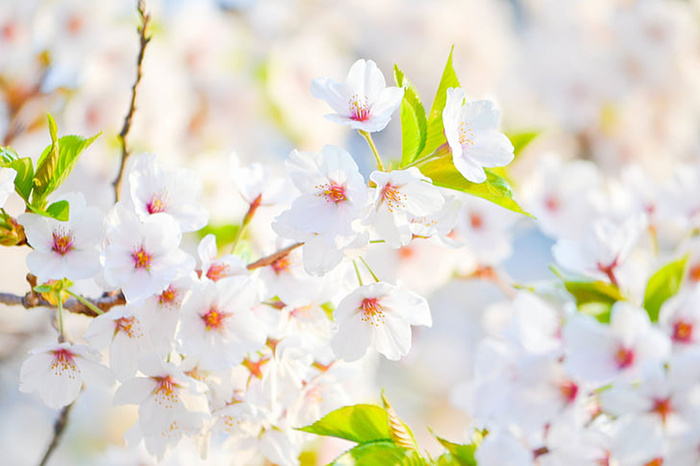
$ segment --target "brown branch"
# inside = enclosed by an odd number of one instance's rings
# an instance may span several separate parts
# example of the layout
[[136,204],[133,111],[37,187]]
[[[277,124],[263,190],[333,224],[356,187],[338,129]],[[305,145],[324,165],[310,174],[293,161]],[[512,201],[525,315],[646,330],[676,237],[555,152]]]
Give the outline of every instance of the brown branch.
[[[33,292],[29,292],[24,296],[15,295],[10,293],[0,293],[0,304],[11,305],[18,305],[28,309],[36,307],[47,307],[56,309],[55,305],[44,299],[40,295]],[[85,299],[101,310],[106,312],[113,307],[119,305],[124,305],[126,302],[124,295],[120,292],[115,292],[111,293],[105,293],[100,299]],[[97,313],[81,302],[74,298],[70,298],[63,305],[64,310],[77,314],[81,314],[90,317],[97,317]]]
[[127,115],[125,117],[122,129],[118,136],[122,150],[120,166],[117,176],[113,183],[115,194],[115,199],[119,201],[119,193],[127,160],[132,153],[127,140],[132,124],[133,117],[136,109],[136,103],[137,91],[143,75],[142,67],[146,48],[151,39],[148,30],[151,18],[150,13],[146,12],[145,0],[139,0],[137,6],[140,19],[140,24],[138,28],[140,39],[140,44],[139,53],[137,59],[137,73],[135,81],[132,87],[131,100]]
[[274,262],[280,259],[285,257],[293,250],[303,245],[305,243],[299,242],[294,244],[272,254],[268,256],[262,258],[248,265],[247,268],[248,270],[252,270],[266,266],[270,265]]
[[39,465],[40,466],[45,466],[48,462],[51,456],[57,447],[64,433],[68,423],[68,418],[75,401],[62,409],[54,425],[54,435]]

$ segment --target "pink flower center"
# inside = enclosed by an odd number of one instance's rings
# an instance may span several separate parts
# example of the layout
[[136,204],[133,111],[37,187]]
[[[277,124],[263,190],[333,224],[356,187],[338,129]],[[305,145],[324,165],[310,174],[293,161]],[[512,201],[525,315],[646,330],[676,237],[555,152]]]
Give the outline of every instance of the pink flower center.
[[367,121],[370,117],[370,113],[368,101],[367,97],[356,94],[349,100],[350,119],[357,121]]
[[134,267],[137,269],[141,269],[150,270],[152,260],[152,256],[142,247],[131,254],[132,258],[134,262]]
[[78,371],[77,367],[74,360],[74,354],[66,349],[62,348],[51,352],[54,357],[53,361],[51,365],[51,369],[56,375],[61,375],[65,372],[70,372],[74,373]]
[[394,209],[406,207],[405,206],[406,195],[401,193],[398,187],[394,186],[388,183],[382,188],[382,198],[387,204],[389,211],[393,213]]
[[229,267],[226,263],[214,263],[208,268],[206,275],[209,279],[213,281],[217,281],[222,278],[226,277]]
[[615,361],[619,369],[625,369],[633,365],[635,360],[635,354],[633,350],[620,346],[615,354]]
[[288,257],[284,256],[274,261],[270,265],[277,276],[281,273],[284,273],[289,271],[290,262]]
[[672,340],[683,343],[689,343],[692,341],[693,331],[693,324],[682,320],[679,320],[673,324],[673,331]]
[[52,232],[53,243],[52,246],[52,250],[61,256],[65,255],[73,249],[73,243],[74,239],[70,232],[67,232],[60,228]]
[[560,204],[559,199],[552,195],[549,196],[548,195],[544,201],[544,202],[546,209],[552,213],[558,211],[560,208]]
[[157,376],[152,378],[156,383],[157,385],[153,393],[154,393],[156,402],[165,408],[172,408],[178,403],[176,389],[181,388],[173,379],[169,374],[165,376]]
[[324,197],[328,203],[332,202],[336,204],[342,202],[347,201],[346,192],[345,187],[334,182],[329,183],[331,184],[321,185],[316,187],[323,190],[317,195]]
[[695,282],[700,282],[700,264],[696,264],[690,268],[688,274],[690,279]]
[[135,317],[131,316],[132,317],[122,317],[115,320],[116,327],[115,332],[123,332],[130,338],[135,337]]
[[202,315],[201,318],[204,323],[207,330],[217,329],[218,330],[224,328],[226,318],[230,316],[230,314],[219,311],[216,307],[213,307],[208,310],[208,312]]
[[163,198],[160,194],[156,193],[147,204],[146,207],[149,214],[153,214],[157,213],[164,212],[166,207],[166,204]]
[[159,304],[167,306],[175,304],[177,299],[179,298],[179,294],[177,290],[171,285],[166,289],[158,296],[158,300]]
[[470,216],[470,223],[472,228],[477,230],[481,228],[482,227],[484,222],[483,218],[480,214],[476,213],[471,213]]
[[468,123],[464,122],[459,125],[458,131],[458,140],[463,149],[474,145],[474,136],[473,131]]
[[375,327],[379,327],[386,323],[386,316],[381,305],[380,306],[378,298],[364,298],[359,308],[362,313],[361,320]]
[[661,418],[663,423],[666,423],[668,417],[673,411],[670,398],[664,398],[662,399],[655,399],[652,408],[652,412],[658,414]]
[[566,380],[559,384],[559,390],[563,398],[567,404],[571,403],[575,400],[578,393],[579,388],[577,384],[570,380]]

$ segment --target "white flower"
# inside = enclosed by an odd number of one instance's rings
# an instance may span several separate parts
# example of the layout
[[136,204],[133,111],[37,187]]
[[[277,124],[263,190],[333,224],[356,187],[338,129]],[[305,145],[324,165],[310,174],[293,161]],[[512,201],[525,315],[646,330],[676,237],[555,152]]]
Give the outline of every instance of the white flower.
[[372,224],[379,235],[389,246],[396,248],[407,245],[413,237],[413,231],[412,224],[413,220],[432,216],[441,212],[445,203],[444,198],[437,187],[433,186],[429,178],[423,176],[415,166],[405,170],[396,170],[389,172],[374,171],[369,177],[376,185],[374,199],[374,214],[371,220]]
[[369,237],[360,224],[369,210],[369,192],[356,164],[349,154],[340,147],[324,146],[321,153],[299,152],[293,150],[286,164],[294,184],[302,194],[294,200],[290,209],[284,212],[275,219],[273,228],[281,237],[305,242],[302,251],[305,269],[309,273],[318,275],[327,272],[336,266],[343,258],[345,249],[360,247]]
[[99,270],[99,252],[97,247],[104,233],[103,213],[95,207],[87,207],[82,193],[70,193],[63,198],[70,204],[70,217],[68,221],[63,222],[33,213],[24,213],[18,217],[18,222],[24,226],[27,239],[33,250],[27,257],[27,264],[31,272],[42,282],[52,279],[68,278],[74,281],[93,277]]
[[107,233],[108,245],[103,252],[102,257],[105,278],[110,285],[121,287],[128,301],[144,298],[163,291],[171,282],[194,268],[195,262],[193,258],[179,249],[181,234],[177,224],[171,216],[164,214],[153,214],[141,221],[136,215],[117,203],[111,215],[112,228]]
[[392,114],[400,105],[404,92],[403,88],[393,87],[386,87],[386,83],[383,75],[372,60],[360,59],[353,64],[344,83],[340,83],[326,78],[317,78],[312,81],[311,91],[314,96],[327,102],[337,113],[326,115],[329,120],[348,125],[352,128],[368,132],[375,132],[383,130],[390,120]]
[[200,242],[197,248],[197,252],[201,262],[201,279],[206,280],[217,281],[223,278],[235,275],[247,275],[248,271],[244,262],[240,257],[233,255],[229,255],[216,259],[218,253],[216,243],[216,237],[212,234],[207,234]]
[[128,305],[126,306],[116,306],[109,311],[99,316],[92,321],[84,337],[97,348],[109,347],[110,351],[109,363],[112,370],[119,380],[125,380],[132,377],[136,374],[139,355],[152,350],[151,342],[135,307]]
[[514,149],[509,139],[502,133],[498,131],[500,112],[493,107],[493,103],[487,100],[471,101],[467,100],[464,91],[460,88],[449,88],[447,92],[446,104],[443,113],[443,121],[446,137],[451,150],[455,166],[467,180],[477,183],[481,183],[487,179],[486,174],[482,167],[498,167],[508,165],[514,158]]
[[222,279],[216,282],[207,282],[195,288],[182,310],[182,325],[180,329],[179,336],[182,341],[182,348],[187,352],[201,357],[202,366],[216,370],[224,370],[240,363],[248,352],[259,350],[264,345],[266,338],[263,325],[250,310],[258,302],[253,283],[249,278],[236,276]]
[[84,345],[75,345],[68,343],[60,343],[30,350],[30,355],[22,365],[20,373],[20,391],[27,393],[36,392],[48,406],[57,409],[69,404],[76,399],[84,382],[91,383],[95,382],[107,384],[111,384],[113,379],[107,368],[99,364],[100,355],[96,350]]
[[632,379],[640,375],[642,369],[662,364],[670,352],[670,340],[659,330],[653,327],[645,310],[624,301],[618,301],[612,306],[610,324],[606,326],[599,323],[589,316],[577,314],[567,322],[563,330],[563,334],[567,355],[565,366],[569,373],[576,378],[602,386],[619,378]]
[[391,360],[398,360],[409,352],[411,344],[411,325],[419,325],[432,326],[432,321],[427,301],[422,297],[410,291],[402,289],[382,282],[359,287],[340,302],[335,312],[338,330],[331,343],[334,352],[339,358],[350,362],[360,359],[371,347]]
[[208,213],[199,201],[201,186],[199,180],[191,171],[183,169],[171,171],[166,171],[156,163],[156,154],[142,154],[136,158],[131,167],[128,176],[128,196],[126,200],[132,204],[136,213],[142,218],[158,213],[165,213],[171,215],[177,222],[182,232],[196,231],[206,225],[208,218]]
[[156,356],[148,356],[141,359],[138,369],[147,377],[136,377],[124,382],[114,395],[114,404],[138,404],[138,426],[145,441],[148,451],[161,459],[170,448],[179,442],[183,434],[191,435],[198,433],[210,416],[205,385],[186,375],[173,364],[161,362]]
[[6,202],[11,193],[15,191],[14,182],[17,173],[14,169],[2,167],[0,170],[0,208],[2,208]]

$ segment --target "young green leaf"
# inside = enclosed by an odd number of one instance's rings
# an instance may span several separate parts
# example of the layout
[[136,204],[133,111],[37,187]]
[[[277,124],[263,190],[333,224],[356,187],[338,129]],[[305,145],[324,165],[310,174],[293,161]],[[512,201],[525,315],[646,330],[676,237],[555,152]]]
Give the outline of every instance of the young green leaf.
[[28,203],[33,186],[34,170],[31,158],[25,157],[12,161],[8,166],[17,172],[14,183],[16,192]]
[[54,175],[59,157],[59,142],[57,138],[57,128],[53,117],[49,114],[47,114],[48,121],[51,138],[51,144],[45,148],[37,162],[36,170],[33,181],[34,189],[32,200],[32,204],[36,207],[43,208],[45,203],[45,199],[48,194],[47,190],[49,183]]
[[331,463],[332,466],[376,466],[381,465],[404,466],[421,466],[426,464],[425,460],[414,450],[407,450],[394,444],[392,441],[379,441],[361,444],[347,451]]
[[467,180],[464,177],[455,167],[450,157],[441,157],[419,165],[420,171],[426,176],[432,179],[434,185],[451,189],[463,192],[485,199],[514,212],[532,216],[521,208],[513,198],[511,189],[506,179],[488,169],[485,170],[488,179],[482,183],[474,183]]
[[450,51],[446,65],[442,76],[428,117],[427,128],[427,136],[425,144],[419,155],[422,156],[430,154],[447,141],[444,133],[444,128],[442,115],[446,102],[448,88],[459,88],[460,84],[452,63],[452,58],[454,49],[454,45]]
[[394,75],[397,86],[404,88],[404,96],[401,104],[400,113],[402,132],[402,155],[400,167],[402,167],[414,161],[421,152],[426,143],[427,131],[427,123],[425,110],[421,102],[417,91],[396,64],[394,67]]
[[393,408],[389,403],[383,393],[381,395],[383,406],[388,415],[389,429],[392,438],[395,444],[407,449],[418,450],[418,446],[414,435],[410,428],[400,419]]
[[60,221],[69,221],[69,204],[67,200],[62,200],[52,203],[46,210],[46,214],[50,217]]
[[314,424],[298,429],[305,432],[325,436],[337,437],[359,443],[363,443],[384,440],[393,443],[389,425],[388,415],[385,410],[377,406],[365,404],[341,407],[328,414]]
[[7,146],[8,147],[0,147],[0,163],[5,164],[9,164],[18,159],[19,157],[15,151],[11,147]]
[[472,444],[459,444],[448,441],[440,437],[435,436],[439,443],[445,447],[449,453],[452,463],[447,462],[443,464],[453,464],[461,466],[478,466],[474,456],[476,449],[476,445]]
[[646,310],[652,322],[656,322],[658,320],[660,309],[666,300],[676,294],[681,286],[688,257],[686,256],[678,260],[671,262],[660,269],[651,277],[647,283],[643,306]]
[[536,131],[525,131],[527,132],[511,133],[507,133],[506,135],[510,140],[513,145],[514,149],[514,154],[516,158],[540,133]]

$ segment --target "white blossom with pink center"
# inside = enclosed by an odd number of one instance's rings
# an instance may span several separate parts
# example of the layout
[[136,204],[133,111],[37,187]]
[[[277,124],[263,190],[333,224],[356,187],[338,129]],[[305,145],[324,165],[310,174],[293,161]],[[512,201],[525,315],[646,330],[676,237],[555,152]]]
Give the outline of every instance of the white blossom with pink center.
[[646,311],[628,302],[618,301],[612,307],[610,325],[603,325],[590,316],[579,314],[572,316],[566,323],[563,330],[563,336],[566,354],[565,367],[574,379],[601,386],[620,379],[633,380],[641,375],[643,369],[663,365],[670,352],[671,346],[669,338],[658,329],[652,326]]
[[23,362],[20,373],[20,391],[27,393],[37,392],[44,402],[52,408],[58,409],[75,401],[84,383],[108,385],[113,384],[113,377],[107,368],[100,364],[100,354],[94,349],[85,345],[76,345],[67,343],[53,344],[31,350],[28,358]]
[[128,301],[149,297],[166,289],[171,282],[193,270],[195,265],[194,259],[179,249],[181,235],[180,230],[173,217],[165,214],[154,214],[142,220],[124,207],[117,204],[111,213],[110,224],[106,237],[107,245],[102,254],[105,281],[112,286],[121,288]]
[[223,278],[235,275],[248,275],[245,262],[239,257],[231,254],[218,258],[218,252],[216,242],[216,237],[212,234],[207,234],[200,242],[197,248],[197,252],[201,263],[199,271],[201,271],[200,279],[205,280],[217,281]]
[[355,361],[363,357],[371,347],[391,360],[397,360],[409,353],[412,338],[411,325],[432,326],[432,320],[427,301],[415,293],[383,282],[379,282],[357,288],[341,301],[335,311],[335,317],[339,329],[330,343],[337,357],[349,362]]
[[447,92],[446,103],[443,112],[443,121],[445,133],[452,155],[453,161],[458,171],[468,180],[475,183],[483,183],[487,178],[484,168],[501,167],[509,164],[514,159],[514,148],[507,136],[498,131],[500,112],[496,109],[491,101],[485,100],[471,101],[467,99],[464,90],[460,88],[449,88]]
[[42,282],[52,279],[67,278],[71,280],[77,280],[91,278],[97,274],[100,266],[98,245],[102,240],[104,232],[104,215],[97,207],[87,207],[84,197],[81,193],[69,193],[62,198],[69,202],[69,220],[64,222],[33,213],[24,213],[18,217],[18,222],[24,226],[27,239],[33,250],[27,257],[27,264],[31,272]]
[[317,78],[312,81],[311,91],[314,96],[327,102],[336,113],[327,115],[326,118],[332,121],[350,126],[351,128],[368,132],[377,132],[385,128],[389,122],[392,114],[399,106],[403,98],[404,89],[396,87],[387,87],[384,77],[374,61],[361,59],[353,64],[347,76],[346,80],[342,83],[326,78]]
[[138,423],[131,435],[137,437],[141,436],[145,441],[147,450],[161,460],[170,448],[178,444],[183,435],[194,435],[199,433],[210,416],[208,402],[206,395],[207,387],[202,383],[186,375],[174,364],[161,362],[156,356],[146,355],[139,362],[139,370],[144,375],[127,380],[119,387],[114,396],[114,404],[138,404]]
[[313,275],[319,275],[330,271],[343,259],[345,250],[349,250],[366,245],[368,235],[362,223],[369,210],[369,191],[357,166],[350,154],[340,147],[327,145],[318,153],[293,151],[286,164],[294,185],[302,194],[293,201],[291,208],[277,217],[272,228],[281,236],[292,240],[305,242],[302,251],[304,266],[307,272]]
[[413,237],[412,221],[416,218],[429,217],[441,213],[445,204],[445,200],[439,189],[433,185],[430,179],[422,175],[417,168],[412,167],[406,170],[396,170],[389,172],[374,171],[369,177],[376,185],[374,189],[374,208],[371,223],[377,233],[389,246],[396,248],[407,245]]
[[199,201],[201,190],[201,183],[194,173],[185,169],[166,171],[157,163],[155,154],[141,154],[134,159],[127,175],[128,181],[125,185],[122,198],[127,202],[142,219],[158,213],[165,213],[172,216],[177,222],[182,232],[196,231],[206,225],[208,220],[208,212]]
[[139,355],[154,351],[152,345],[139,315],[139,309],[133,305],[118,306],[99,316],[93,320],[84,336],[92,345],[99,349],[109,348],[109,366],[119,381],[123,381],[136,375]]
[[250,311],[258,302],[254,283],[246,277],[230,277],[214,282],[204,283],[194,288],[191,295],[183,307],[179,335],[182,350],[187,353],[200,356],[202,368],[214,370],[226,370],[240,363],[249,352],[260,350],[264,345],[266,338],[264,326]]

